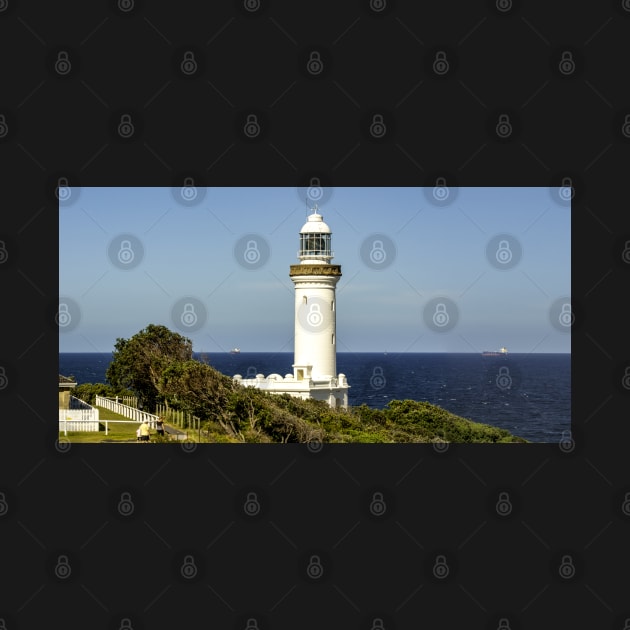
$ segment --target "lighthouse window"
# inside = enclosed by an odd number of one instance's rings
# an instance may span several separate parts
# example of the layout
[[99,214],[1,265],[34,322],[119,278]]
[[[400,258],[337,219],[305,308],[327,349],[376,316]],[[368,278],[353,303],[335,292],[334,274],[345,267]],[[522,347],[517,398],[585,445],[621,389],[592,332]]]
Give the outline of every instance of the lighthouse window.
[[307,256],[330,256],[331,234],[300,234],[300,254]]
[[334,311],[335,309],[334,301],[331,301],[331,311]]
[[307,304],[307,296],[303,296],[303,304]]
[[335,336],[336,335],[332,334],[332,338],[331,340],[333,346],[335,343]]

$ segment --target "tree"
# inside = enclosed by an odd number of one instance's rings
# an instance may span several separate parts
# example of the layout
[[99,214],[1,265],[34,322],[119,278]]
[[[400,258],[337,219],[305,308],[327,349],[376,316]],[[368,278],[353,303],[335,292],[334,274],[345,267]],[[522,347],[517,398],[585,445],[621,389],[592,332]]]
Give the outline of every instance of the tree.
[[162,373],[159,388],[166,402],[178,408],[205,419],[217,420],[223,417],[230,392],[235,388],[232,379],[206,364],[195,360],[173,361]]
[[112,386],[101,383],[84,383],[76,386],[72,391],[72,395],[86,402],[91,405],[94,405],[96,396],[109,397],[134,395],[132,391],[126,390],[121,390],[113,388]]
[[184,362],[192,359],[192,344],[191,340],[160,325],[149,324],[146,328],[137,333],[129,339],[120,338],[116,340],[113,358],[106,372],[106,379],[114,388],[131,390],[139,397],[139,402],[146,408],[153,410],[157,402],[165,398],[161,388],[162,373],[174,362]]

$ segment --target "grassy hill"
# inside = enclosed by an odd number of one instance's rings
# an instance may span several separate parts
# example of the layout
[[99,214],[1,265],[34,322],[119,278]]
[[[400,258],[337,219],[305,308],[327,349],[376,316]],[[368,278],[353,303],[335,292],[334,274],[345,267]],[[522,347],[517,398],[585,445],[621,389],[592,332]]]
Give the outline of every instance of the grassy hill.
[[[295,399],[287,394],[279,395],[241,386],[209,365],[193,361],[171,364],[163,374],[163,395],[170,409],[182,411],[201,420],[200,430],[192,432],[192,439],[216,443],[302,443],[315,440],[330,443],[420,443],[443,442],[474,443],[523,443],[527,441],[502,429],[471,421],[426,402],[407,400],[392,400],[385,409],[378,410],[362,405],[345,410],[329,408],[323,401]],[[121,395],[109,386],[100,384],[84,384],[76,387],[76,395],[92,404],[96,392],[106,396]]]
[[526,443],[525,439],[512,435],[509,431],[465,419],[427,402],[408,400],[392,400],[385,409],[377,410],[363,405],[346,410],[330,408],[322,401],[296,399],[286,394],[280,395],[234,385],[230,378],[217,374],[217,384],[226,388],[225,403],[205,425],[209,441],[246,442],[304,442],[315,440],[332,443],[428,443],[441,441],[468,443]]

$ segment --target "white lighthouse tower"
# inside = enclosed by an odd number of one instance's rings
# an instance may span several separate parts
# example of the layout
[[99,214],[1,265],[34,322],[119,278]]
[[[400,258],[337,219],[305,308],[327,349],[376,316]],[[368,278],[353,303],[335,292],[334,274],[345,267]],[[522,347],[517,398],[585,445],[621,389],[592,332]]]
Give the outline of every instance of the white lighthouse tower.
[[331,264],[333,253],[331,247],[332,232],[315,205],[300,233],[300,248],[298,252],[299,264],[290,265],[290,276],[295,286],[295,326],[293,374],[287,374],[284,378],[276,373],[265,377],[261,373],[254,378],[244,379],[238,374],[233,378],[243,384],[276,393],[288,393],[296,397],[324,400],[332,407],[348,408],[348,384],[345,374],[336,374],[336,285],[341,275],[341,266]]

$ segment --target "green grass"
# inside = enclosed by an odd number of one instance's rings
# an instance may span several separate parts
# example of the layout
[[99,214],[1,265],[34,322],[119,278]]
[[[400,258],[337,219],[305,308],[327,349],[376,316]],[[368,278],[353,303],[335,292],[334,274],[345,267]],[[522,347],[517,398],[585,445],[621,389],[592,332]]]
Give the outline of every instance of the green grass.
[[[60,437],[66,438],[72,443],[130,443],[137,444],[136,433],[139,423],[135,422],[122,424],[120,423],[109,423],[108,430],[108,435],[105,435],[105,424],[104,420],[129,420],[128,418],[102,407],[96,407],[99,411],[99,432],[87,432],[69,431],[65,436],[62,428],[59,433]],[[151,430],[151,443],[171,443],[167,436],[163,438],[157,435],[155,430]],[[189,438],[196,441],[196,432],[190,431]]]

